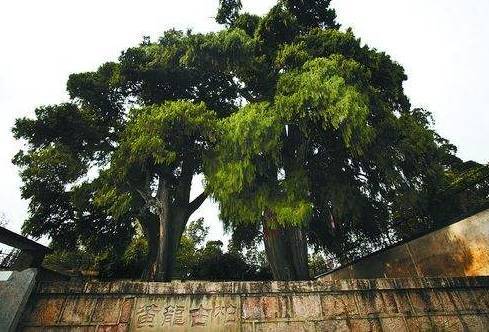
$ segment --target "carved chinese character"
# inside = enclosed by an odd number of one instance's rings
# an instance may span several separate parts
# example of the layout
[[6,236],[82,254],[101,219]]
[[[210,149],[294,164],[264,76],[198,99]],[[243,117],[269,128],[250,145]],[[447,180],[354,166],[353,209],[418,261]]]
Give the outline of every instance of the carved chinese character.
[[213,311],[213,317],[219,319],[220,319],[226,322],[235,322],[236,318],[235,319],[235,315],[237,311],[237,307],[231,304],[227,304],[229,305],[218,305],[214,306]]
[[235,322],[236,318],[237,306],[231,304],[226,306],[226,322]]
[[162,325],[184,325],[185,323],[185,318],[184,314],[185,310],[185,306],[179,305],[169,305],[165,307],[164,308],[162,313],[163,317]]
[[172,323],[175,311],[175,307],[173,305],[169,305],[163,308],[163,318],[162,325],[168,324],[169,325],[173,324]]
[[190,310],[191,322],[191,326],[206,326],[209,316],[210,309],[203,308],[202,304],[200,304],[198,308],[192,309]]
[[175,309],[174,317],[173,321],[174,325],[184,325],[185,323],[185,318],[184,314],[186,310],[185,306],[179,305],[177,305]]
[[144,326],[153,327],[154,325],[154,319],[156,314],[159,310],[159,309],[158,305],[154,304],[151,304],[147,305],[142,305],[137,311],[137,327],[146,327]]
[[226,313],[225,306],[217,305],[213,307],[213,316],[214,318],[218,318],[220,317],[224,318],[224,317]]

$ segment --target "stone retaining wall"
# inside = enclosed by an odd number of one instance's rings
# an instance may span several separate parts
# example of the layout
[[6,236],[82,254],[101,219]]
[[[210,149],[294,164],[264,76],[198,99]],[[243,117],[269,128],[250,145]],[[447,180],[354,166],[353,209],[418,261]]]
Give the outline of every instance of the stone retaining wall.
[[98,283],[93,282],[82,284],[59,282],[40,284],[29,302],[19,327],[20,331],[58,331],[65,330],[88,331],[186,331],[190,330],[227,331],[391,331],[401,332],[410,330],[483,331],[489,327],[489,277],[472,277],[468,278],[438,278],[351,280],[296,282],[235,282],[213,283],[208,282],[158,283],[130,282]]
[[447,276],[454,277],[471,276],[489,276],[489,210],[485,210],[451,225],[411,241],[368,256],[354,263],[322,276],[323,280],[352,279],[431,277]]

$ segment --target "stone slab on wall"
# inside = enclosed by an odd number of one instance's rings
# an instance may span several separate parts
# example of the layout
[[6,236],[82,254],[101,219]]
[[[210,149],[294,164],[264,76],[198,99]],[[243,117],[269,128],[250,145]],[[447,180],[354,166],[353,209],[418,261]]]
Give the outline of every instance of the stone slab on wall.
[[34,268],[30,268],[23,271],[0,271],[0,331],[5,332],[14,331],[24,310],[26,304],[36,283],[36,277],[38,274],[38,270]]
[[443,276],[459,277],[464,276],[489,276],[489,210],[486,210],[451,225],[411,241],[371,255],[356,262],[320,277],[325,280],[352,279],[377,278],[438,277]]
[[20,330],[25,331],[220,331],[416,331],[424,330],[467,331],[486,331],[489,326],[489,277],[472,277],[468,278],[430,278],[320,281],[300,282],[232,282],[216,283],[202,282],[146,283],[142,282],[86,283],[53,282],[40,284],[28,305],[21,322]]

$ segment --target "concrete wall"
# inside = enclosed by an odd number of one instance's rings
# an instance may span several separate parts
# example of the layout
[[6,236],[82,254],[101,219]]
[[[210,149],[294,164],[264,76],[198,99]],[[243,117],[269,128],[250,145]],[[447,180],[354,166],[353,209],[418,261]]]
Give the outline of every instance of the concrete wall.
[[299,282],[235,282],[213,283],[204,282],[160,283],[126,282],[80,284],[59,282],[41,283],[28,304],[19,329],[23,331],[162,331],[333,331],[418,331],[423,330],[466,331],[485,331],[489,325],[489,278],[484,277],[468,278],[440,278],[353,280]]
[[370,256],[350,265],[321,277],[326,280],[376,278],[434,277],[441,276],[489,276],[489,210],[486,210],[435,232],[426,235],[417,239]]

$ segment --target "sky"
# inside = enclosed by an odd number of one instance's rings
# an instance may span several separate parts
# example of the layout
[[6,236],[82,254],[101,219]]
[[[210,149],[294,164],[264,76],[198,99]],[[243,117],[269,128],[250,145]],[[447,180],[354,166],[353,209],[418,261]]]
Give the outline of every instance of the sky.
[[[104,62],[116,60],[121,51],[142,41],[143,36],[151,36],[154,41],[164,31],[171,28],[207,32],[219,29],[213,18],[216,12],[218,0],[102,0],[67,1],[63,0],[6,0],[0,2],[0,214],[4,213],[9,222],[6,227],[18,232],[27,214],[28,202],[20,198],[21,183],[17,170],[10,162],[22,145],[13,139],[11,129],[16,118],[32,116],[36,107],[68,101],[65,85],[70,73],[93,71]],[[338,21],[344,29],[351,27],[356,35],[370,46],[387,53],[404,67],[409,78],[404,87],[414,107],[422,107],[432,112],[436,122],[435,129],[459,148],[459,156],[465,160],[473,160],[484,163],[489,162],[489,86],[487,82],[489,75],[489,0],[369,0],[333,0],[332,5],[337,11]],[[223,232],[216,205],[208,199],[191,218],[204,217],[211,228],[209,239],[223,239]],[[274,4],[276,0],[242,0],[245,11],[262,15]],[[201,178],[194,178],[194,196],[201,190]]]

